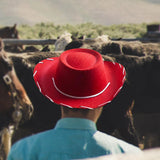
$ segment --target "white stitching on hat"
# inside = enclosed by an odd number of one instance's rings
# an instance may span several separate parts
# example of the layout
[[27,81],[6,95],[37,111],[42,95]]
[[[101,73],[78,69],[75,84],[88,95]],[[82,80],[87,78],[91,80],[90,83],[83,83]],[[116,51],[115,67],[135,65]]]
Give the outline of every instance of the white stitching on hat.
[[72,108],[74,108],[66,104],[62,103],[59,104],[67,107]]
[[50,101],[54,103],[54,102],[49,96],[45,95]]
[[55,59],[49,58],[46,59],[52,61]]
[[123,84],[125,80],[125,76],[124,75],[122,82]]
[[41,61],[42,62],[38,62],[41,64],[45,63]]
[[109,103],[111,103],[111,101],[108,101],[99,105],[97,106],[103,106]]
[[108,83],[104,89],[100,92],[96,94],[88,96],[84,96],[80,97],[78,96],[74,96],[67,94],[63,92],[59,89],[58,88],[55,83],[53,76],[52,78],[53,84],[57,91],[63,95],[67,97],[78,99],[83,99],[95,97],[101,94],[107,89],[110,84],[110,82],[108,82]]
[[123,76],[125,72],[125,68],[123,68]]
[[121,86],[114,95],[113,97],[115,97],[120,90],[122,89],[122,86]]
[[81,108],[90,109],[94,109],[86,106],[85,106],[80,106]]
[[119,64],[120,68],[122,68],[122,66],[123,65]]
[[117,63],[113,62],[111,62],[115,65]]
[[33,75],[33,78],[37,73],[38,71],[36,70]]
[[37,80],[37,85],[39,89],[40,93],[41,92],[41,88]]

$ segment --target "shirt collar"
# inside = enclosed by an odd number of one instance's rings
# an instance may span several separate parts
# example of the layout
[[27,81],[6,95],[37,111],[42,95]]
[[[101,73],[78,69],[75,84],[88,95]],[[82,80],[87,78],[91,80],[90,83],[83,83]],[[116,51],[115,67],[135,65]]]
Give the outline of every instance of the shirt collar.
[[88,130],[92,130],[97,131],[96,124],[92,121],[87,119],[77,118],[64,118],[60,119],[57,123],[55,127],[55,129],[60,128],[75,129]]

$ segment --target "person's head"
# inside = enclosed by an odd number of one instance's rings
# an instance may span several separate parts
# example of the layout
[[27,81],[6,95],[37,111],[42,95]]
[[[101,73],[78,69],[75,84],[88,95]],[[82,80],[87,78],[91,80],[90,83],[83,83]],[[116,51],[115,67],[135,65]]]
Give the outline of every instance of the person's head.
[[[100,113],[102,109],[100,108],[107,104],[111,102],[112,100],[118,93],[121,89],[125,80],[126,73],[124,68],[121,64],[113,62],[107,61],[103,61],[101,54],[96,51],[89,49],[77,48],[79,49],[73,49],[65,51],[58,57],[49,58],[38,63],[35,68],[33,77],[34,77],[35,82],[41,93],[45,96],[50,100],[55,103],[66,108],[62,107],[62,117],[67,116],[72,116],[77,115],[81,117],[84,115],[87,116],[91,114]],[[67,109],[66,107],[70,108],[72,109]]]

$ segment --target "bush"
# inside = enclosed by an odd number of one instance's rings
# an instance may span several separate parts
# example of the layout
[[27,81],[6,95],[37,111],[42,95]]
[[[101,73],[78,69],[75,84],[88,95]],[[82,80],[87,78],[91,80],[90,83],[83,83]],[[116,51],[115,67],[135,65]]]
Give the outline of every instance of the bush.
[[129,24],[113,25],[109,26],[97,25],[92,23],[88,23],[73,25],[68,24],[64,25],[54,25],[54,23],[41,23],[32,26],[26,25],[22,25],[18,26],[18,29],[20,34],[20,38],[23,39],[55,39],[59,36],[63,34],[64,32],[68,32],[72,34],[73,36],[78,37],[84,35],[87,37],[85,38],[94,38],[100,35],[102,35],[106,34],[110,36],[110,38],[140,38],[144,36],[146,32],[146,25],[148,25],[144,23],[142,24]]

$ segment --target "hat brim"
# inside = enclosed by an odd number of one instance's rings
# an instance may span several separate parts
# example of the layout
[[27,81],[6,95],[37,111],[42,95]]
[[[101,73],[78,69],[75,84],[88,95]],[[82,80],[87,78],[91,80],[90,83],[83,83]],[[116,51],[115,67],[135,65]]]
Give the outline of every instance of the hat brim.
[[35,67],[33,76],[36,84],[42,94],[47,97],[50,101],[59,105],[66,106],[72,108],[85,108],[92,109],[96,108],[101,107],[109,103],[114,99],[121,89],[125,80],[125,78],[126,74],[125,69],[121,64],[113,62],[108,61],[104,61],[105,71],[111,75],[107,77],[109,84],[107,88],[100,94],[94,97],[78,99],[72,98],[64,95],[59,92],[56,88],[53,82],[53,79],[56,73],[56,71],[58,64],[59,57],[53,57],[44,60],[38,63]]

